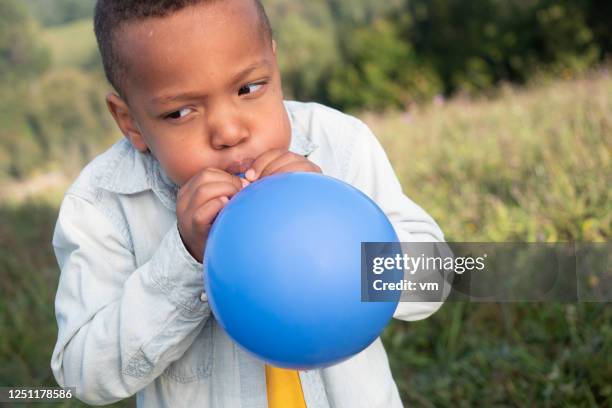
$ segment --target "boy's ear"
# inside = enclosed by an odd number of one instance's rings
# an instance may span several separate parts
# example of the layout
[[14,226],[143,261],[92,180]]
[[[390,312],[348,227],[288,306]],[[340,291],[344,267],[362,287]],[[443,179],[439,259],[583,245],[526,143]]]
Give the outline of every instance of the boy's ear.
[[272,40],[272,46],[273,54],[276,55],[276,42],[273,38]]
[[144,138],[141,132],[136,125],[129,108],[127,104],[120,96],[113,92],[106,95],[107,106],[111,114],[115,120],[118,126],[124,135],[138,151],[145,152],[149,150]]

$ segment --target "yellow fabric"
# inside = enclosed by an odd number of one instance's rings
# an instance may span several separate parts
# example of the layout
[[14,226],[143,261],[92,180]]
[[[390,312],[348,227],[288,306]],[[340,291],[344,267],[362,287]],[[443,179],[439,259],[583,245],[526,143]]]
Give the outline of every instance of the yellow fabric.
[[298,371],[274,367],[266,364],[265,367],[267,393],[268,403],[268,408],[306,408],[306,407]]

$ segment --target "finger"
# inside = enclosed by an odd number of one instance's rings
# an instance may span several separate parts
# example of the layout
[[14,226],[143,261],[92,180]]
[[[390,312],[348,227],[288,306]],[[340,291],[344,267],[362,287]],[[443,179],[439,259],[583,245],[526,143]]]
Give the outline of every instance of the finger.
[[228,182],[230,182],[236,186],[237,186],[237,188],[241,189],[249,185],[251,183],[246,179],[244,177],[244,173],[237,173],[235,174],[229,173],[223,170],[218,169],[214,169],[222,173],[226,178]]
[[237,190],[239,191],[243,188],[250,183],[248,181],[243,179],[237,175],[231,174],[223,170],[219,170],[217,171],[221,172],[222,176],[219,180],[220,181],[224,181],[231,184],[236,187]]
[[273,149],[263,153],[258,157],[256,159],[251,166],[251,168],[246,171],[245,176],[246,179],[251,182],[259,178],[263,169],[271,162],[280,156],[286,153],[286,150],[282,149]]
[[307,160],[303,157],[290,152],[288,152],[269,163],[267,167],[261,171],[260,177],[266,177],[269,175],[277,173],[277,170],[285,166],[295,163],[301,163]]
[[248,185],[248,181],[240,177],[240,174],[233,174],[221,169],[215,168],[209,168],[209,170],[218,173],[228,181],[235,185],[239,188],[242,188]]
[[177,202],[185,197],[191,197],[194,191],[202,185],[217,182],[226,182],[234,185],[239,189],[243,188],[244,184],[239,177],[219,169],[211,167],[205,169],[194,176],[186,183],[181,188],[177,194]]
[[215,182],[221,182],[225,181],[235,185],[238,188],[242,188],[242,184],[239,177],[231,174],[223,170],[211,167],[207,168],[199,173],[190,180],[190,186],[188,187],[188,191],[198,188],[202,184],[210,183]]
[[212,182],[214,183],[203,184],[198,187],[191,196],[187,207],[187,211],[194,211],[208,201],[222,196],[233,197],[239,190],[234,184],[223,182]]
[[227,204],[228,200],[227,196],[222,196],[209,201],[204,204],[196,209],[192,217],[192,226],[195,231],[204,231],[211,225],[218,214],[223,207]]
[[198,188],[202,183],[211,182],[215,179],[219,178],[218,172],[213,168],[207,168],[198,172],[178,189],[176,199],[176,204],[177,212],[181,212],[185,211],[189,204],[193,195],[194,190]]
[[185,197],[191,197],[195,189],[200,185],[207,182],[211,182],[216,180],[219,176],[217,169],[211,168],[205,168],[194,175],[185,183],[180,187],[177,193],[177,200],[181,200]]

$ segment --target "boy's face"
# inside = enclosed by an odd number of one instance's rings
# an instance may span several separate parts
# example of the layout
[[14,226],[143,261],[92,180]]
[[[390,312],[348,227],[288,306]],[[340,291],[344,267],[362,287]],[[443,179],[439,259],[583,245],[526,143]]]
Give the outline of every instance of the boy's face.
[[252,0],[227,0],[197,4],[162,18],[153,18],[127,24],[114,35],[127,67],[124,89],[129,106],[116,94],[109,94],[107,101],[110,110],[122,131],[139,151],[149,150],[159,161],[169,177],[180,187],[200,170],[212,166],[232,173],[244,172],[258,155],[271,149],[288,149],[291,135],[289,120],[283,104],[280,76],[272,41],[263,33],[255,4]]

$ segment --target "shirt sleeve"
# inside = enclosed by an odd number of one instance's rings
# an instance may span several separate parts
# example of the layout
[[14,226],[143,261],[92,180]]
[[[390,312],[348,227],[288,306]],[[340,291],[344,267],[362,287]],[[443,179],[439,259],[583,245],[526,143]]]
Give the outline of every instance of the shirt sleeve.
[[[346,180],[374,200],[385,213],[393,226],[400,242],[444,242],[444,234],[431,216],[404,194],[400,183],[393,169],[383,148],[368,126],[356,118],[352,137],[353,143],[346,168]],[[399,303],[393,317],[400,320],[411,321],[427,318],[441,307],[442,302],[426,302],[404,301]],[[444,299],[449,294],[445,292]],[[449,289],[444,287],[445,291]]]
[[134,257],[116,223],[100,209],[87,200],[74,195],[66,195],[61,205],[52,243],[61,272],[55,302],[58,336],[51,360],[51,367],[58,384],[65,387],[76,387],[76,396],[84,402],[92,404],[107,404],[129,397],[153,381],[172,362],[180,358],[193,341],[210,316],[210,308],[204,297],[200,299],[203,290],[202,267],[186,250],[179,235],[176,223],[166,234],[149,261],[136,268]]

